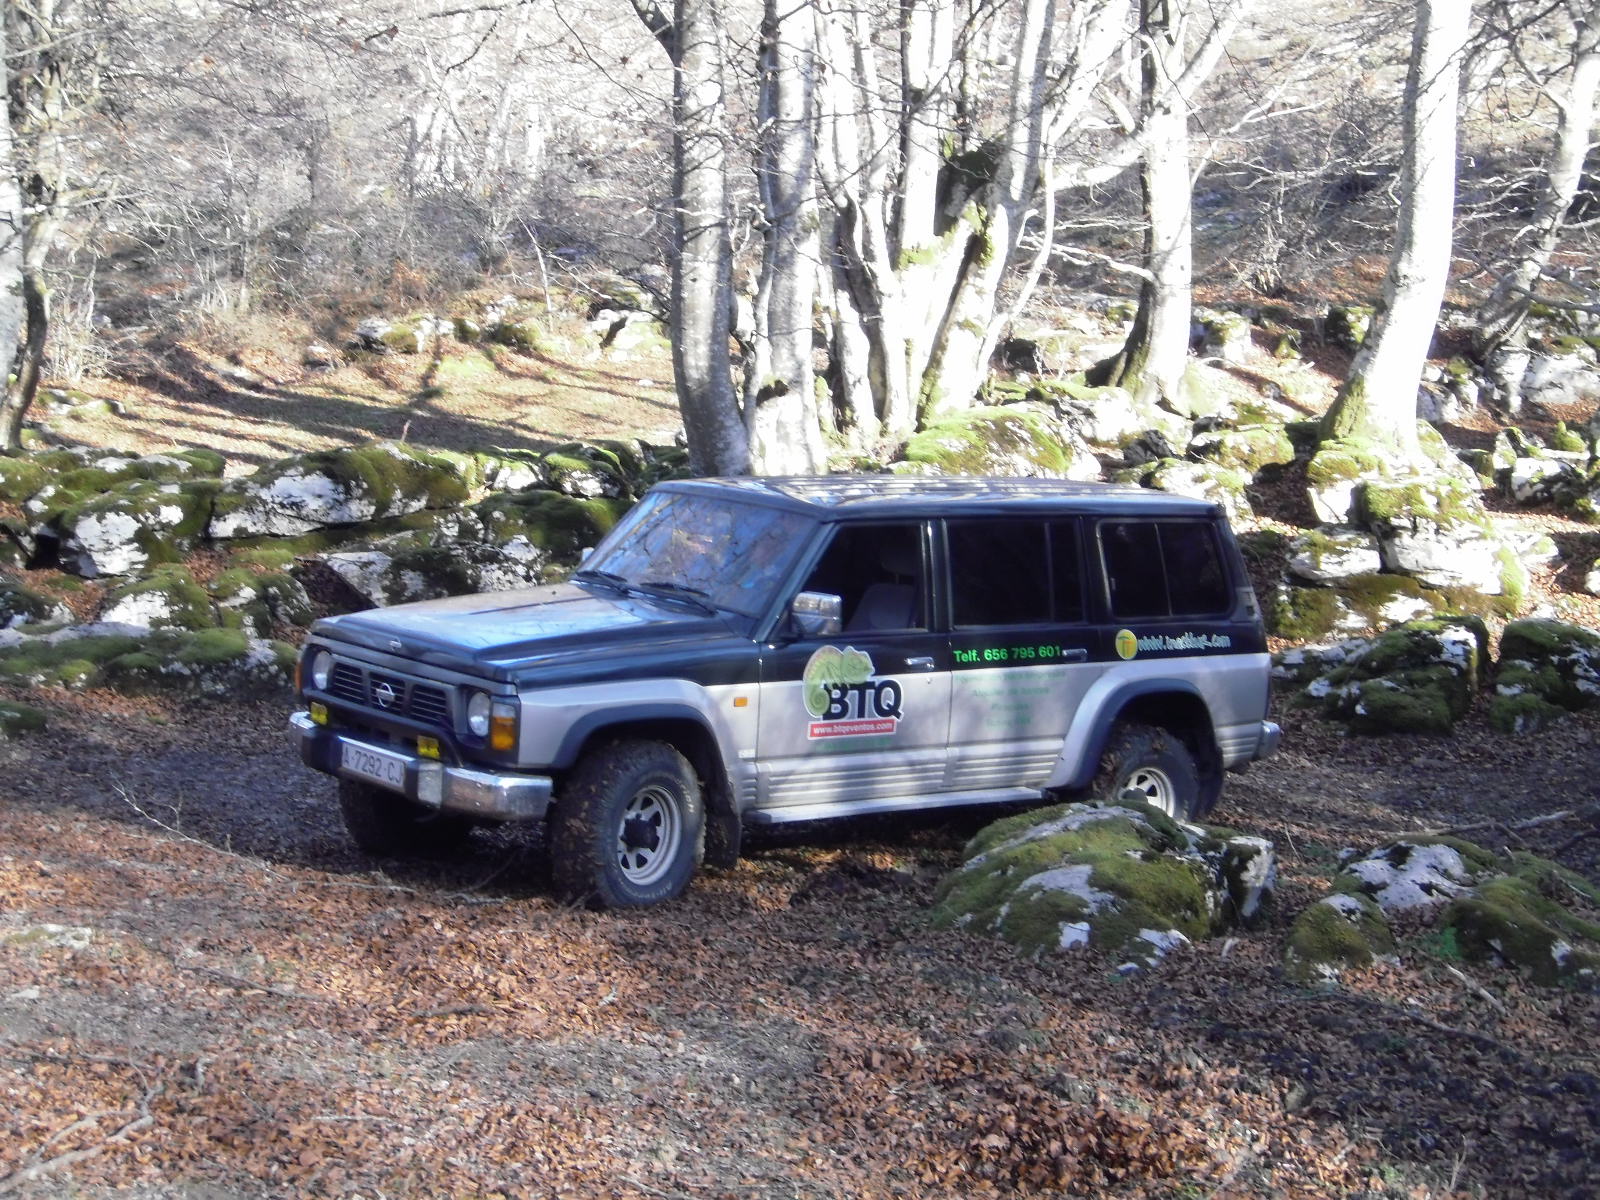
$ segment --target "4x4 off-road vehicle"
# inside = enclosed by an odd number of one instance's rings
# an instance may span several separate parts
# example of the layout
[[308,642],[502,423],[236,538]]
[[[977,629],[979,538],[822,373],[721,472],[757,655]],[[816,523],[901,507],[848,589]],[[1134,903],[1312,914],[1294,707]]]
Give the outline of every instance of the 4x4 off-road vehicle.
[[1258,609],[1231,532],[1216,505],[1145,490],[1050,481],[877,477],[676,481],[650,491],[563,585],[397,606],[327,619],[315,625],[299,664],[305,709],[291,718],[304,762],[337,777],[345,824],[360,847],[379,855],[443,850],[481,823],[548,821],[553,879],[567,897],[612,906],[653,904],[680,893],[703,860],[731,865],[744,826],[956,805],[1026,802],[1080,793],[1111,797],[1133,788],[1176,817],[1199,818],[1217,801],[1224,772],[1274,752],[1280,730],[1266,719],[1269,666]]

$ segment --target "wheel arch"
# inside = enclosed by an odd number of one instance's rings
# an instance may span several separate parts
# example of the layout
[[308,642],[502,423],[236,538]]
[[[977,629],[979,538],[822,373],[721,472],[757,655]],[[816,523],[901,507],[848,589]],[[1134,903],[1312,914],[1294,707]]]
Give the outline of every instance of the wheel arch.
[[707,861],[712,866],[732,866],[739,853],[739,814],[733,801],[733,790],[717,735],[704,715],[684,704],[638,704],[594,713],[573,724],[563,740],[554,763],[558,785],[586,753],[603,743],[637,738],[665,743],[687,758],[699,779],[707,817]]
[[1129,683],[1107,696],[1092,714],[1080,711],[1081,719],[1090,723],[1085,730],[1069,732],[1069,750],[1074,734],[1082,738],[1074,769],[1062,786],[1068,791],[1086,788],[1093,779],[1118,724],[1137,723],[1165,729],[1183,741],[1194,758],[1201,777],[1200,812],[1209,811],[1220,794],[1222,779],[1222,762],[1209,709],[1199,689],[1188,681],[1173,679],[1152,679]]

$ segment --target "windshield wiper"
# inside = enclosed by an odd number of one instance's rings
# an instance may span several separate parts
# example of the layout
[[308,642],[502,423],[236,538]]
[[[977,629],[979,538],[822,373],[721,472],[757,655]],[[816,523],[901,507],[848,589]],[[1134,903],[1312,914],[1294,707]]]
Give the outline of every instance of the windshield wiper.
[[639,586],[643,590],[661,594],[693,604],[708,613],[718,612],[716,605],[710,600],[710,594],[702,589],[670,580],[656,579],[643,581]]
[[623,576],[608,571],[591,569],[582,569],[575,572],[571,578],[579,582],[591,582],[610,587],[624,595],[630,594],[632,590],[631,586]]

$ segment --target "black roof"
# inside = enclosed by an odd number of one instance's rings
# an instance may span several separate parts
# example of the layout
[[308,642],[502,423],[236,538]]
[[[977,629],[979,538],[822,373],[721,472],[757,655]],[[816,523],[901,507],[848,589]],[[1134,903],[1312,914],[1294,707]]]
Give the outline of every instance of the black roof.
[[713,494],[735,492],[755,501],[802,509],[823,520],[851,517],[929,516],[1000,511],[1042,511],[1206,517],[1220,511],[1216,503],[1140,487],[1053,479],[1032,479],[968,476],[871,475],[713,478],[675,481],[658,485],[665,489]]

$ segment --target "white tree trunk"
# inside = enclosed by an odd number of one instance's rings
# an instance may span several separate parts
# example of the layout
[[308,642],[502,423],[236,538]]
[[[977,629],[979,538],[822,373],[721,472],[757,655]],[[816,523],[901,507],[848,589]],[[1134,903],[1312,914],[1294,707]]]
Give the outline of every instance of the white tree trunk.
[[677,256],[673,282],[673,355],[677,393],[689,445],[691,469],[699,475],[741,475],[750,468],[749,446],[733,383],[730,358],[731,284],[731,242],[728,228],[726,146],[728,134],[725,88],[725,52],[720,15],[714,0],[677,0],[673,25],[676,53],[674,86]]
[[[1518,361],[1518,351],[1526,347],[1525,324],[1535,288],[1559,242],[1570,208],[1582,183],[1583,171],[1596,115],[1596,100],[1600,87],[1600,0],[1591,0],[1574,12],[1574,51],[1571,74],[1563,94],[1550,96],[1558,111],[1556,134],[1551,149],[1547,178],[1534,214],[1523,234],[1522,253],[1479,310],[1478,354],[1493,370],[1497,357]],[[1508,411],[1520,411],[1521,371],[1503,373],[1501,382]]]
[[745,379],[745,409],[753,471],[763,474],[807,474],[823,469],[826,459],[815,392],[812,347],[819,242],[812,165],[815,155],[812,109],[815,67],[815,24],[810,10],[769,0],[763,25],[762,100],[759,111],[762,136],[758,172],[764,221],[764,262],[756,299],[754,341]]
[[1410,458],[1417,457],[1416,396],[1450,272],[1456,174],[1457,108],[1461,62],[1469,28],[1470,0],[1419,0],[1403,105],[1404,150],[1399,181],[1401,198],[1394,244],[1380,306],[1366,341],[1351,366],[1349,376],[1323,422],[1324,439],[1360,439]]
[[[9,104],[0,103],[0,396],[4,395],[6,381],[16,373],[24,329],[24,309],[22,295],[23,263],[22,235],[23,223],[23,204],[14,152]],[[0,102],[9,94],[7,21],[0,17]]]

